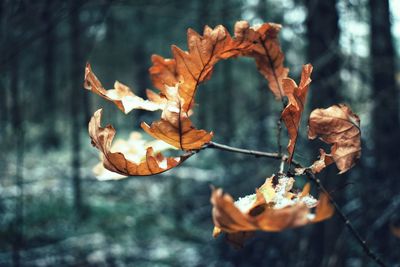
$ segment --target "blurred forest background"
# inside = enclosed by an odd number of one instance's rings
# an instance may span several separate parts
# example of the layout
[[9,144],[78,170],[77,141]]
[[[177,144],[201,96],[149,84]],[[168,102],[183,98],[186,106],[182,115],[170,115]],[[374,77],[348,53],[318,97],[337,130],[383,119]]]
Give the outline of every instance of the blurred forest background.
[[[326,107],[341,102],[350,104],[354,112],[360,115],[362,124],[363,154],[359,164],[345,175],[338,175],[334,165],[319,176],[371,247],[391,266],[400,266],[400,240],[391,233],[391,226],[399,225],[400,215],[399,139],[400,135],[399,108],[400,0],[231,0],[227,1],[151,0],[68,0],[1,0],[0,8],[0,266],[310,266],[373,266],[337,215],[325,222],[279,233],[259,233],[241,250],[234,250],[221,237],[213,241],[210,196],[210,184],[222,187],[236,197],[252,193],[269,176],[279,170],[279,162],[220,151],[207,150],[191,158],[180,167],[161,175],[149,177],[133,177],[118,181],[97,181],[91,169],[100,161],[97,150],[91,147],[87,131],[88,120],[96,109],[104,106],[104,123],[112,123],[117,130],[117,138],[127,138],[132,130],[139,130],[140,121],[151,122],[155,115],[137,111],[125,116],[116,107],[83,89],[84,66],[88,60],[106,88],[112,88],[115,79],[132,87],[140,96],[146,88],[152,88],[148,74],[151,54],[171,57],[170,45],[175,44],[186,50],[186,31],[189,27],[201,32],[204,26],[225,25],[231,32],[235,21],[244,19],[253,24],[268,21],[282,23],[281,42],[292,77],[298,80],[302,64],[312,63],[314,67],[307,111],[303,116],[305,122],[312,107]],[[242,58],[219,63],[216,67],[212,80],[201,86],[198,95],[199,110],[194,114],[197,127],[215,131],[215,141],[239,147],[276,152],[277,121],[281,111],[252,60]],[[306,166],[316,159],[320,142],[308,142],[303,128],[295,158]]]

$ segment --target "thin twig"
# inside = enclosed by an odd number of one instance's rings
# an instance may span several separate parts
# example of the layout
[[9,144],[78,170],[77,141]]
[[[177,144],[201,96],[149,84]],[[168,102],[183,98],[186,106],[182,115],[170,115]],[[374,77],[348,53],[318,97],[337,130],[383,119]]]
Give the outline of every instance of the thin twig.
[[282,147],[281,140],[282,124],[282,118],[280,117],[278,121],[277,119],[277,139],[278,153],[281,157],[282,154]]
[[367,244],[366,242],[361,236],[350,221],[348,217],[346,216],[337,203],[332,197],[322,184],[320,180],[309,169],[306,169],[305,174],[306,172],[307,177],[311,180],[317,185],[318,189],[327,195],[330,201],[335,208],[340,217],[347,227],[351,233],[362,247],[363,248],[365,253],[380,266],[386,266],[383,262],[379,257],[379,256],[374,253]]
[[[341,209],[340,207],[323,185],[321,182],[310,169],[306,168],[304,172],[310,180],[312,180],[317,186],[319,190],[326,194],[339,215],[341,219],[359,244],[360,244],[367,256],[380,266],[386,266],[376,253],[375,254],[363,239],[348,218]],[[287,162],[290,158],[286,155],[280,155],[280,153],[270,152],[265,152],[261,151],[238,148],[214,142],[210,142],[205,145],[199,150],[197,152],[208,148],[217,149],[230,152],[243,154],[250,155],[257,157],[262,157],[285,161]],[[299,168],[303,168],[299,162],[292,160],[291,162],[294,166]]]

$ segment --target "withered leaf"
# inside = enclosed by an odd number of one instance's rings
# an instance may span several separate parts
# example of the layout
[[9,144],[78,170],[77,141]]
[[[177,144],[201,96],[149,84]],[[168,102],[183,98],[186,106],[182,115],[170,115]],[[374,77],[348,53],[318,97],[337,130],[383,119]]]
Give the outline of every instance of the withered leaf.
[[[205,131],[195,129],[189,117],[192,112],[181,112],[186,100],[180,96],[178,90],[179,83],[173,87],[165,86],[161,94],[157,94],[150,90],[145,91],[149,100],[145,100],[133,94],[128,87],[118,82],[115,83],[115,89],[111,90],[105,90],[98,79],[92,71],[89,63],[86,68],[85,77],[85,87],[106,99],[112,101],[123,111],[127,113],[133,109],[142,109],[152,111],[163,110],[161,120],[154,122],[149,127],[146,123],[142,123],[142,128],[153,137],[164,141],[174,146],[183,150],[199,149],[205,143],[209,142],[212,138],[212,134]],[[163,62],[166,60],[155,57],[155,61]]]
[[[282,79],[287,76],[287,69],[283,67],[283,54],[280,48],[277,36],[281,26],[271,23],[264,23],[259,27],[253,28],[246,22],[242,21],[235,24],[235,35],[233,39],[226,29],[220,25],[213,29],[206,26],[202,36],[189,28],[187,35],[188,45],[188,51],[184,51],[176,46],[172,46],[173,59],[167,59],[156,55],[152,56],[153,65],[149,70],[154,86],[161,91],[159,95],[151,91],[146,92],[149,100],[145,100],[137,96],[127,87],[117,82],[114,90],[105,90],[93,72],[88,63],[85,73],[85,87],[104,98],[113,101],[120,109],[126,113],[133,109],[143,109],[153,111],[159,109],[163,111],[161,119],[150,124],[142,123],[142,128],[152,136],[183,150],[199,149],[212,138],[212,134],[202,130],[197,130],[192,124],[190,117],[194,103],[195,94],[199,84],[209,79],[218,60],[241,56],[247,56],[255,58],[258,68],[269,82],[271,89],[275,95],[281,97],[284,93],[282,89]],[[168,90],[173,87],[178,89],[172,95]]]
[[[290,193],[295,179],[288,177],[281,177],[277,186],[273,187],[272,181],[273,177],[271,177],[257,190],[255,194],[247,196],[236,201],[229,195],[223,193],[222,189],[213,189],[211,200],[213,207],[213,218],[215,226],[213,234],[214,238],[223,232],[229,235],[234,234],[237,238],[238,233],[260,230],[265,231],[281,231],[288,228],[299,227],[304,225],[321,221],[333,216],[333,208],[324,194],[321,194],[319,201],[315,200],[309,193],[309,185],[305,185],[302,191],[298,193]],[[316,206],[315,214],[310,210]],[[240,238],[245,235],[239,235]],[[238,241],[235,237],[235,241]]]
[[182,112],[184,100],[179,95],[178,88],[179,84],[175,87],[167,87],[166,92],[167,101],[160,120],[153,122],[150,126],[144,122],[140,125],[147,133],[157,139],[162,140],[175,147],[184,150],[190,150],[202,148],[202,145],[208,142],[212,139],[213,134],[203,130],[196,129],[189,118],[190,113]]
[[175,86],[179,81],[179,95],[185,100],[181,110],[186,113],[192,108],[196,91],[200,83],[204,82],[210,78],[216,63],[221,60],[239,56],[246,56],[253,57],[256,61],[257,66],[259,70],[268,81],[271,90],[277,98],[281,98],[284,94],[282,87],[282,79],[287,77],[288,69],[283,66],[284,55],[281,50],[277,36],[280,29],[280,25],[272,23],[265,23],[258,27],[250,27],[248,22],[244,21],[240,21],[235,24],[235,34],[233,39],[225,28],[221,24],[213,29],[206,26],[202,36],[190,28],[187,33],[188,51],[184,51],[176,46],[172,46],[173,59],[166,59],[156,55],[152,56],[153,66],[149,69],[153,83],[163,93],[165,89],[162,86]]
[[324,142],[332,145],[331,148],[330,154],[325,156],[332,157],[341,173],[345,172],[355,165],[356,160],[361,156],[361,141],[360,120],[358,116],[352,112],[350,108],[343,104],[332,106],[326,109],[316,109],[310,114],[309,123],[309,130],[308,135],[309,139],[314,139],[318,137]]
[[288,162],[292,162],[293,154],[298,135],[301,118],[301,115],[304,109],[306,99],[309,86],[311,82],[310,76],[313,68],[311,64],[308,64],[303,66],[300,84],[298,86],[295,81],[289,78],[285,78],[282,82],[283,86],[283,90],[289,101],[282,113],[281,116],[288,130],[289,138],[289,143],[287,147],[289,154]]
[[84,87],[87,89],[116,104],[118,108],[126,114],[135,109],[141,109],[153,111],[165,108],[162,102],[153,102],[142,98],[136,95],[131,91],[129,87],[117,81],[116,81],[114,85],[114,89],[106,90],[93,72],[89,63],[87,63],[85,70],[85,74]]
[[147,148],[145,159],[142,161],[137,163],[127,159],[123,153],[119,152],[112,152],[111,147],[116,131],[110,124],[105,127],[101,127],[101,121],[102,109],[98,109],[94,114],[89,123],[89,133],[92,143],[103,155],[103,164],[105,168],[113,172],[129,176],[140,176],[151,175],[161,173],[177,166],[191,155],[186,155],[179,157],[165,157],[160,153],[154,154],[152,146]]
[[149,70],[149,71],[153,85],[163,93],[165,93],[166,86],[170,86],[170,87],[174,86],[179,83],[179,77],[176,68],[176,63],[174,59],[166,59],[158,55],[152,55],[151,59],[153,63]]
[[247,43],[249,42],[253,43],[250,49],[244,50],[243,54],[254,58],[256,62],[257,67],[260,72],[268,81],[270,89],[278,101],[285,95],[282,84],[282,80],[288,76],[289,69],[283,66],[284,59],[284,55],[281,49],[278,38],[278,34],[281,28],[281,25],[273,23],[265,23],[256,27],[250,27],[248,21],[240,21],[235,24],[235,37],[241,42]]
[[[136,131],[130,132],[129,139],[114,139],[110,151],[117,151],[124,154],[126,159],[135,163],[138,164],[144,159],[146,158],[146,147],[151,147],[155,154],[168,150],[175,149],[175,148],[168,144],[160,140],[147,141],[140,132]],[[117,180],[122,179],[128,176],[112,172],[104,168],[103,161],[104,156],[102,152],[99,152],[100,158],[100,162],[93,168],[93,172],[98,180],[102,181],[109,180]]]

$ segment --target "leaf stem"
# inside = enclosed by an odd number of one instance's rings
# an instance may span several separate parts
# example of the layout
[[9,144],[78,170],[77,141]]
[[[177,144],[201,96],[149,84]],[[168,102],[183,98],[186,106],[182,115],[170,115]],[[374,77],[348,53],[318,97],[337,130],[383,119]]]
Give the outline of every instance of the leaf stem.
[[[349,219],[345,214],[337,203],[326,189],[322,183],[315,175],[310,169],[306,168],[304,172],[310,180],[314,182],[319,190],[326,194],[343,222],[349,230],[350,232],[363,249],[367,256],[372,260],[378,265],[384,267],[386,266],[379,256],[373,252],[366,242],[361,236]],[[281,155],[281,153],[272,152],[268,152],[238,148],[214,142],[210,142],[206,144],[199,150],[197,152],[208,148],[221,150],[234,153],[238,153],[258,157],[262,157],[269,158],[282,161],[287,162],[289,159],[288,155]],[[294,166],[299,168],[303,168],[299,162],[292,160],[291,162]]]

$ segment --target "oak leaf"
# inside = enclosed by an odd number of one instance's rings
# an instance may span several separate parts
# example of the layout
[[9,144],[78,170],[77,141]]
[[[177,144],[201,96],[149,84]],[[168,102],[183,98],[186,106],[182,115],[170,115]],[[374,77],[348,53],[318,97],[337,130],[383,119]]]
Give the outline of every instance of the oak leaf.
[[179,77],[176,68],[176,63],[174,59],[166,59],[158,55],[152,55],[151,59],[153,63],[149,70],[152,82],[155,87],[163,93],[165,93],[166,86],[175,86],[179,81]]
[[89,90],[112,102],[122,111],[126,114],[135,109],[141,109],[151,111],[159,110],[164,108],[163,102],[155,102],[144,99],[134,94],[129,87],[117,81],[116,81],[114,85],[114,89],[106,90],[93,72],[89,63],[87,63],[85,70],[85,74],[84,87]]
[[[287,69],[283,67],[283,54],[280,48],[277,36],[281,26],[271,23],[265,23],[258,27],[251,28],[247,22],[236,22],[234,39],[221,24],[213,29],[206,26],[202,36],[189,28],[187,35],[188,43],[188,51],[184,51],[176,46],[172,46],[173,59],[167,59],[156,55],[152,56],[153,65],[149,70],[154,86],[161,91],[158,95],[151,91],[147,93],[149,100],[145,100],[135,95],[128,87],[116,82],[114,90],[105,90],[93,72],[88,64],[85,71],[85,87],[106,99],[113,101],[120,109],[126,113],[133,109],[162,110],[161,120],[153,122],[150,126],[145,123],[141,124],[143,129],[152,136],[183,150],[199,149],[212,138],[212,133],[196,129],[192,124],[190,117],[194,103],[195,94],[199,85],[210,78],[216,63],[220,60],[240,56],[249,56],[255,58],[259,70],[269,81],[270,87],[276,96],[283,96],[281,83],[283,78],[287,76]],[[172,93],[170,88],[177,88],[176,92]]]
[[313,69],[312,64],[308,64],[303,66],[300,83],[298,86],[295,81],[289,78],[285,78],[282,82],[283,86],[283,90],[289,101],[282,113],[281,116],[288,130],[289,138],[289,143],[287,147],[289,154],[288,162],[291,162],[295,148],[299,130],[301,118],[302,113],[304,110],[305,103],[309,86],[311,82],[310,76]]
[[235,33],[236,39],[242,42],[250,42],[253,44],[250,49],[244,51],[244,55],[253,57],[255,59],[258,70],[268,81],[269,87],[276,99],[280,100],[286,93],[283,91],[282,80],[288,76],[289,69],[283,66],[284,59],[284,55],[281,49],[278,38],[278,34],[281,28],[281,25],[273,23],[265,23],[254,27],[250,27],[248,21],[240,21],[235,24]]
[[101,121],[102,109],[98,109],[94,114],[89,123],[89,133],[92,143],[103,155],[103,164],[105,168],[112,172],[128,176],[141,176],[159,174],[177,166],[190,156],[190,154],[184,155],[180,157],[165,157],[160,153],[155,154],[152,147],[147,147],[145,158],[139,162],[135,162],[127,159],[123,153],[119,152],[112,152],[111,149],[112,144],[116,131],[110,124],[105,127],[101,127]]
[[288,69],[283,66],[284,55],[281,50],[277,36],[280,30],[281,26],[273,23],[265,23],[258,27],[250,27],[248,22],[244,21],[240,21],[235,24],[235,36],[232,38],[226,28],[220,25],[213,29],[206,26],[202,36],[190,28],[187,33],[188,51],[184,51],[176,46],[172,46],[173,59],[166,59],[157,55],[152,56],[153,66],[149,69],[153,83],[163,94],[166,86],[175,86],[179,81],[179,95],[183,98],[185,103],[182,107],[182,112],[188,112],[194,104],[194,98],[198,87],[201,83],[210,79],[215,64],[221,60],[239,56],[246,56],[255,58],[258,69],[268,81],[271,90],[277,98],[281,98],[284,94],[282,87],[282,79],[287,77]]
[[352,112],[350,108],[343,104],[338,105],[334,105],[326,109],[316,109],[310,114],[308,135],[309,139],[314,139],[318,137],[321,140],[331,145],[331,149],[330,154],[324,156],[332,157],[341,173],[345,172],[355,165],[356,160],[360,158],[361,154],[361,141],[360,120],[358,116]]
[[[213,189],[211,200],[213,207],[213,217],[215,228],[212,235],[216,237],[223,232],[229,236],[233,235],[233,240],[237,243],[234,245],[240,245],[240,241],[244,241],[241,237],[245,237],[244,232],[250,232],[258,230],[275,232],[284,230],[288,228],[299,227],[304,225],[321,221],[326,219],[332,216],[334,211],[327,198],[323,193],[318,201],[309,194],[309,185],[305,185],[302,192],[294,193],[291,191],[295,180],[291,177],[281,176],[276,185],[273,181],[273,177],[268,178],[264,184],[257,190],[255,194],[249,195],[236,201],[228,194],[223,193],[222,189]],[[316,206],[315,214],[310,210]]]
[[[122,139],[118,139],[114,140],[110,150],[113,151],[118,151],[124,154],[125,158],[130,161],[134,162],[138,164],[144,159],[146,158],[146,147],[152,147],[155,154],[168,150],[175,149],[174,147],[160,140],[155,140],[149,141],[144,139],[142,134],[138,131],[134,131],[130,133],[128,140]],[[128,176],[112,172],[106,169],[103,164],[103,158],[104,156],[102,152],[100,152],[100,162],[93,168],[93,172],[98,180],[104,181],[107,180],[117,180],[122,179]]]
[[162,140],[175,147],[184,150],[192,150],[201,148],[204,144],[209,142],[212,138],[213,134],[203,130],[196,129],[189,118],[190,114],[182,111],[185,101],[179,94],[179,83],[174,87],[167,86],[166,94],[167,102],[162,113],[160,120],[153,122],[150,126],[144,122],[142,122],[141,127],[150,135],[157,139]]

